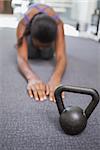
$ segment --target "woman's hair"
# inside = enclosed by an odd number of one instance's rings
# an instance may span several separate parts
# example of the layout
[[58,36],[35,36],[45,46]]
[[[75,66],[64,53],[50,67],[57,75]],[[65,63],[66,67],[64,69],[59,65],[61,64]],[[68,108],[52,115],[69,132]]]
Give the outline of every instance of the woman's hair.
[[19,48],[22,44],[23,40],[23,38],[29,36],[27,35],[31,35],[31,37],[39,41],[40,42],[44,43],[48,43],[52,42],[56,39],[57,27],[56,21],[51,17],[47,15],[42,13],[37,13],[39,14],[34,15],[30,21],[27,25],[25,30],[21,38],[18,39],[18,43],[17,44]]

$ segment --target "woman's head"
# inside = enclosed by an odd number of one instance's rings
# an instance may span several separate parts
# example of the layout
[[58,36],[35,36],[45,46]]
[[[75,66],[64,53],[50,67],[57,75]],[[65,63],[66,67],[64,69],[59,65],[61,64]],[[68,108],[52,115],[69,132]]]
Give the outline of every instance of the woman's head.
[[23,35],[18,41],[18,46],[21,46],[22,44],[23,38],[29,35],[31,35],[33,41],[37,43],[39,43],[43,45],[48,45],[54,41],[55,41],[57,32],[57,25],[55,20],[51,17],[45,14],[40,12],[40,13],[37,14],[32,17],[32,18],[26,27],[25,31],[24,31]]
[[41,15],[36,15],[32,21],[30,31],[32,39],[35,39],[42,43],[49,43],[53,42],[56,38],[57,29],[57,25],[54,19],[49,16],[45,14],[39,14]]

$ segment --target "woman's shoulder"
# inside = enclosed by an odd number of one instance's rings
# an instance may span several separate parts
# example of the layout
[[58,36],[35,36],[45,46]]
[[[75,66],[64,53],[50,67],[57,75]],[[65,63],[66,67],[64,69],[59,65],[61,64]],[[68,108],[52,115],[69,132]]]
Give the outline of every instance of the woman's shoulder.
[[29,6],[28,11],[27,9],[26,13],[24,13],[23,17],[21,22],[25,25],[27,25],[33,16],[37,14],[38,13],[42,12],[42,13],[46,14],[54,19],[57,23],[58,25],[61,21],[62,23],[62,21],[57,13],[54,9],[54,8],[51,7],[51,6],[43,4],[37,3],[38,4],[33,4]]

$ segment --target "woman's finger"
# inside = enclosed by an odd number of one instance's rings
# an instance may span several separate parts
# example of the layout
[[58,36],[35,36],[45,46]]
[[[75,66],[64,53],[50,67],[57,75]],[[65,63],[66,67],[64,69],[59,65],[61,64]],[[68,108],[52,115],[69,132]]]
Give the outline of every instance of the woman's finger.
[[37,91],[34,87],[35,86],[32,86],[32,90],[35,100],[37,100],[38,102],[39,99]]
[[65,95],[64,96],[64,92],[62,92],[62,99],[64,99]]
[[49,93],[50,90],[48,85],[46,85],[46,94],[48,97]]
[[42,101],[44,100],[43,91],[40,89],[38,89],[37,92],[38,92],[39,100]]
[[27,90],[30,97],[33,98],[33,94],[31,89]]
[[45,91],[45,87],[43,83],[42,82],[35,85],[35,86],[38,93],[39,99],[40,101],[44,101],[42,100],[46,99]]
[[52,101],[53,103],[54,99],[54,91],[50,91],[49,97],[51,102]]

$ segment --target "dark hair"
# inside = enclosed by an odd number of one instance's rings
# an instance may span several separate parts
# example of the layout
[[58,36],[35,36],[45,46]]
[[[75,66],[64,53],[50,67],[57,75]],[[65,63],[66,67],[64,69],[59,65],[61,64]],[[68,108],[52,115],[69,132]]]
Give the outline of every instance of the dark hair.
[[18,39],[18,44],[17,44],[19,48],[22,44],[23,38],[29,36],[27,35],[31,35],[32,38],[36,39],[41,42],[44,43],[49,43],[55,40],[56,39],[57,27],[56,21],[51,17],[45,14],[40,12],[40,13],[37,14],[32,17],[32,18],[26,27],[25,31],[24,32],[22,37]]

